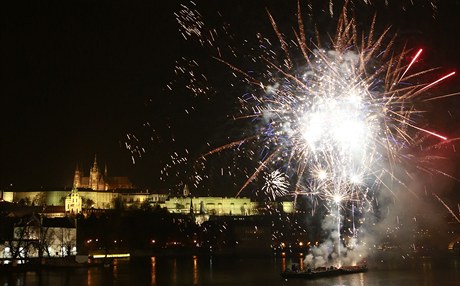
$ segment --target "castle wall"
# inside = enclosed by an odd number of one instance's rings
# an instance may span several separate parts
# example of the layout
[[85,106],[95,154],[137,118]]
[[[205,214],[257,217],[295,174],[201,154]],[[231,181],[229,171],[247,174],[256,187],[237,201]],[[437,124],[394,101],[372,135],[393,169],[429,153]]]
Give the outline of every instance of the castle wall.
[[[84,204],[89,200],[93,202],[92,207],[99,209],[109,209],[114,208],[114,200],[120,198],[126,206],[138,205],[148,200],[153,203],[163,203],[167,198],[167,194],[157,194],[134,192],[101,191],[85,190],[79,190],[78,193],[83,200],[83,208],[90,207]],[[26,205],[41,205],[45,204],[49,206],[53,205],[56,206],[65,206],[66,197],[70,194],[70,190],[54,191],[39,190],[41,191],[21,191],[17,192],[9,191],[3,191],[3,200],[8,202],[23,203]]]
[[282,202],[281,203],[283,212],[286,213],[294,213],[294,202],[292,201],[284,201]]
[[26,191],[14,192],[12,191],[4,192],[4,200],[8,202],[12,202],[17,203],[23,202],[27,204],[41,205],[42,204],[58,206],[64,206],[65,198],[69,192],[68,190],[56,191],[51,191],[41,190],[39,191]]
[[207,214],[222,215],[253,215],[257,213],[257,208],[258,204],[255,202],[251,202],[250,198],[220,197],[172,197],[165,201],[163,206],[173,213],[184,213],[182,214],[190,213],[190,204],[193,203],[193,212],[196,214],[203,212]]
[[[78,194],[82,200],[82,209],[91,207],[98,209],[111,209],[115,208],[115,201],[120,199],[125,207],[135,206],[139,207],[143,202],[148,201],[152,203],[157,203],[162,207],[167,208],[169,212],[186,214],[190,213],[191,203],[195,214],[219,215],[256,215],[259,204],[253,201],[249,198],[236,197],[172,197],[168,199],[167,194],[156,194],[124,191],[120,192],[114,191],[95,191],[88,189],[79,189]],[[19,203],[22,199],[22,202],[28,204],[41,205],[40,202],[44,202],[48,205],[61,206],[65,206],[65,199],[70,193],[69,189],[61,191],[41,191],[19,192],[3,192],[4,200]],[[287,213],[291,213],[293,210],[292,202],[283,202],[283,210]]]
[[2,194],[2,199],[7,202],[13,202],[14,200],[14,192],[10,191],[3,191]]
[[93,201],[94,203],[93,207],[97,209],[108,209],[113,208],[113,200],[118,197],[118,193],[110,192],[106,192],[94,191],[90,190],[88,191],[80,191],[78,192],[84,201],[89,199]]

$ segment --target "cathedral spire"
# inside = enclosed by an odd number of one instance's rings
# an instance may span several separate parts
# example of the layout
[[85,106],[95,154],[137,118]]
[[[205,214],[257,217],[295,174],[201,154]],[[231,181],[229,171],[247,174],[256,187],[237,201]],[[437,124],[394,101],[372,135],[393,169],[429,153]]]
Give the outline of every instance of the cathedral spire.
[[76,165],[74,176],[73,188],[75,189],[80,187],[81,183],[81,174],[78,162]]
[[100,190],[101,188],[99,185],[102,174],[101,174],[97,164],[97,155],[95,155],[94,162],[92,168],[90,169],[89,186],[91,189],[96,190]]

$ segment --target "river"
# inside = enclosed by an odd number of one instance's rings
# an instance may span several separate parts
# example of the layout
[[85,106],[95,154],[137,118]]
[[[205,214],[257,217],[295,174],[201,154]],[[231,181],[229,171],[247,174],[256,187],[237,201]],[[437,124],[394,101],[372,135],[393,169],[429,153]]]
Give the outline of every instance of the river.
[[301,262],[300,258],[243,258],[196,256],[186,257],[160,257],[121,259],[115,260],[112,268],[85,268],[65,270],[44,270],[40,272],[10,273],[0,273],[0,286],[19,285],[65,285],[76,286],[86,285],[90,286],[101,285],[127,285],[131,286],[144,285],[219,285],[224,286],[236,285],[240,286],[257,285],[267,286],[272,285],[347,286],[411,286],[415,285],[426,286],[432,285],[453,286],[460,286],[460,257],[432,258],[421,258],[408,260],[388,261],[382,260],[369,264],[369,272],[329,278],[323,278],[312,280],[303,280],[295,279],[285,280],[281,278],[280,272],[291,264]]

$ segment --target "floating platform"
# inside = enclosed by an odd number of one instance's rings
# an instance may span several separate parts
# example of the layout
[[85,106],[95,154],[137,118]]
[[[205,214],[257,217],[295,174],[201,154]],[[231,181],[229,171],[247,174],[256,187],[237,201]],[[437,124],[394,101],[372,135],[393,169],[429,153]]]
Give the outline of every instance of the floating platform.
[[350,274],[366,272],[368,270],[367,266],[344,266],[339,268],[333,267],[322,267],[313,269],[301,270],[303,271],[289,269],[281,273],[281,276],[286,279],[296,278],[305,279],[313,279],[327,277],[331,277]]

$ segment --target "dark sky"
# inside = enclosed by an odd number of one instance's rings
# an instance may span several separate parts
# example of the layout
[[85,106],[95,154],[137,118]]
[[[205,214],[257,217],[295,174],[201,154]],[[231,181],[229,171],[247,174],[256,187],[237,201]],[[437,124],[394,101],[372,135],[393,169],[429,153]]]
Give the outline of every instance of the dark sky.
[[[160,170],[176,147],[181,144],[198,152],[204,152],[208,136],[215,138],[220,136],[223,142],[228,138],[215,126],[223,122],[222,113],[227,113],[228,103],[204,101],[208,108],[200,109],[201,101],[186,94],[174,94],[165,87],[172,81],[176,81],[176,92],[181,93],[181,79],[176,79],[174,73],[175,62],[183,56],[205,58],[205,52],[183,40],[173,13],[180,9],[180,1],[127,1],[120,3],[109,1],[9,1],[1,7],[0,63],[1,75],[1,103],[0,188],[8,185],[29,187],[50,186],[69,186],[72,182],[73,172],[78,162],[87,173],[96,153],[101,163],[107,163],[112,175],[129,175],[138,186],[156,185],[160,176]],[[401,35],[426,48],[425,59],[450,70],[460,70],[459,33],[460,1],[446,1],[450,4],[440,4],[435,20],[432,16],[433,11],[425,4],[405,11],[399,6],[392,9],[385,8],[380,11],[384,25],[393,25]],[[267,5],[279,19],[294,19],[296,0],[290,6],[271,1],[266,4],[246,4],[242,1],[230,1],[226,4],[206,3],[198,0],[198,8],[203,10],[203,15],[213,15],[220,11],[225,19],[233,24],[236,33],[271,29],[264,10]],[[126,135],[134,133],[141,137],[155,137],[150,141],[140,141],[139,145],[147,150],[141,157],[135,156],[136,164],[132,163],[132,153],[125,148]],[[459,135],[458,123],[447,123],[445,105],[440,105],[438,122],[449,133]],[[449,90],[460,90],[459,74],[449,85]],[[459,100],[451,100],[446,103],[457,116]],[[195,114],[188,117],[184,115],[184,108],[195,107]],[[148,121],[152,125],[147,128],[141,125]]]
[[1,185],[10,184],[36,186],[59,186],[70,184],[76,164],[80,162],[87,172],[96,152],[101,161],[107,163],[117,175],[131,174],[130,154],[120,147],[124,135],[136,125],[141,123],[146,101],[160,92],[171,76],[177,48],[173,43],[177,34],[172,9],[157,1],[148,1],[130,4],[114,3],[110,1],[19,1],[2,7],[1,58],[2,102]]

